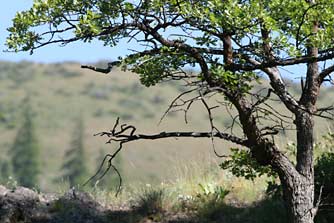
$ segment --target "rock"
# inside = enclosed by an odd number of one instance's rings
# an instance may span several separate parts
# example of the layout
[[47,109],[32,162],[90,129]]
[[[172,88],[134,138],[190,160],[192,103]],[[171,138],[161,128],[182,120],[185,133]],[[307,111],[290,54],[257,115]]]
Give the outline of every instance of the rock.
[[10,190],[5,187],[2,185],[0,185],[0,196],[3,196],[7,194]]
[[75,191],[74,189],[71,189],[59,198],[50,204],[50,210],[49,208],[50,213],[53,213],[52,220],[50,223],[70,222],[73,223],[101,223],[105,222],[104,217],[105,208],[103,207],[97,202],[88,193],[84,192]]
[[73,189],[70,190],[62,196],[58,197],[50,194],[40,194],[30,189],[23,187],[19,187],[14,190],[10,190],[5,187],[0,185],[0,222],[3,223],[59,223],[67,222],[76,223],[105,223],[105,208],[93,199],[88,193],[76,191]]
[[95,200],[89,193],[77,191],[75,189],[71,189],[62,196],[58,196],[51,194],[36,193],[36,191],[23,187],[19,187],[14,190],[10,190],[5,187],[0,185],[0,223],[113,223],[168,223],[182,223],[197,223],[199,222],[181,213],[170,213],[166,212],[162,213],[147,214],[143,215],[136,210],[130,208],[118,207],[114,211],[103,206]]
[[27,188],[21,187],[16,188],[16,189],[11,191],[7,189],[2,186],[1,191],[5,193],[0,194],[0,222],[12,223],[21,221],[26,222],[31,222],[31,218],[34,214],[34,210],[39,201],[39,197],[36,192]]
[[18,201],[27,202],[37,202],[39,201],[39,197],[38,193],[28,188],[22,187],[18,187],[14,190],[10,191],[10,193],[6,193],[5,197],[6,196],[10,199]]

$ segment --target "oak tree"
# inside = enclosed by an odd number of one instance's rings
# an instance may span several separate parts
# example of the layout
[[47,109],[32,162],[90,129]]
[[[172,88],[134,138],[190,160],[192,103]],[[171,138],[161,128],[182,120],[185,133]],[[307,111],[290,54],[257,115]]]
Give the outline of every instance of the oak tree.
[[[8,50],[32,52],[39,48],[56,43],[64,45],[78,41],[88,42],[98,40],[111,47],[118,45],[121,40],[143,44],[136,51],[109,64],[107,69],[88,66],[82,67],[108,74],[113,64],[139,74],[142,83],[147,86],[170,80],[184,80],[189,88],[171,103],[170,109],[181,108],[186,111],[196,102],[203,103],[209,113],[211,129],[207,132],[163,132],[151,135],[137,134],[135,126],[119,125],[118,119],[112,131],[100,133],[109,137],[109,141],[116,141],[120,143],[120,149],[108,157],[111,161],[127,142],[143,139],[155,139],[171,137],[208,137],[231,141],[236,144],[249,148],[250,153],[259,165],[268,166],[278,174],[283,188],[285,201],[292,223],[312,223],[318,208],[318,203],[314,196],[314,169],[313,164],[314,130],[314,116],[330,118],[330,107],[318,108],[317,101],[320,90],[325,82],[332,82],[331,75],[334,70],[334,66],[331,62],[334,56],[334,0],[206,0],[202,1],[192,0],[141,0],[135,1],[113,0],[35,0],[31,9],[23,12],[17,13],[9,30],[10,34],[7,40]],[[234,108],[237,114],[234,121],[240,124],[243,134],[238,135],[226,132],[216,126],[212,113],[216,111],[206,100],[214,94],[223,99],[228,108]],[[280,149],[273,139],[279,130],[293,126],[296,130],[297,153],[296,160],[290,160]],[[294,69],[302,79],[302,92],[298,97],[292,95],[281,75],[282,67],[286,70]],[[269,86],[263,85],[267,90],[266,95],[252,91],[252,87],[261,75],[269,80]],[[276,111],[266,103],[273,98],[279,99],[288,111],[285,115]],[[199,70],[194,73],[184,72],[189,66]],[[184,99],[189,93],[197,93],[196,97]],[[300,65],[303,69],[296,70],[292,65]],[[288,121],[289,117],[293,117],[293,122]]]

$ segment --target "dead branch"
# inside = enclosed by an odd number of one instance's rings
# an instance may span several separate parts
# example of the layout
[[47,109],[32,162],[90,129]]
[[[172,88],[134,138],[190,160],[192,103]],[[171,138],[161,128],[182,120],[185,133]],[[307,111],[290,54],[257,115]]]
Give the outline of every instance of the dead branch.
[[[117,130],[119,123],[119,117],[115,124],[113,129],[108,132],[101,132],[94,135],[97,136],[106,136],[110,139],[105,143],[118,142],[122,144],[127,143],[132,141],[143,140],[143,139],[148,140],[153,140],[165,138],[208,138],[213,137],[222,139],[244,146],[248,146],[248,141],[244,139],[225,133],[219,131],[214,133],[210,132],[162,132],[155,134],[135,134],[136,128],[131,125],[123,124],[120,126],[120,130]],[[117,154],[121,148],[115,152]]]
[[97,72],[106,74],[110,72],[114,66],[116,66],[120,64],[120,61],[116,61],[108,63],[108,67],[106,68],[101,68],[93,66],[87,65],[81,65],[81,68],[85,69],[89,69],[94,71]]

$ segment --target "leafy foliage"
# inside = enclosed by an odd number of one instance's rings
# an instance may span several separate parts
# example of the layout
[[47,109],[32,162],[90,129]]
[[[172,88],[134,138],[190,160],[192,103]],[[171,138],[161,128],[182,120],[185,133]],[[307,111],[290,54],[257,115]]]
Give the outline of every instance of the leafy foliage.
[[[65,1],[55,0],[35,0],[33,6],[30,10],[17,13],[13,21],[13,26],[7,29],[10,33],[6,44],[10,50],[18,51],[23,50],[32,52],[36,49],[52,43],[60,43],[65,44],[79,40],[87,42],[97,39],[103,42],[107,46],[116,46],[121,39],[132,41],[141,39],[154,49],[148,53],[140,53],[131,55],[122,59],[123,65],[140,74],[142,83],[147,86],[151,86],[168,77],[185,66],[197,66],[198,62],[194,57],[194,53],[190,53],[183,47],[179,47],[178,43],[189,45],[193,43],[195,47],[206,46],[210,51],[219,47],[220,41],[216,31],[222,30],[226,33],[231,33],[236,44],[240,46],[235,59],[240,64],[247,64],[243,54],[247,54],[250,48],[256,59],[263,59],[262,40],[257,36],[261,31],[261,27],[269,27],[274,34],[267,41],[272,43],[272,48],[278,56],[301,56],[310,44],[323,49],[333,46],[332,37],[334,24],[333,1],[326,1],[322,0],[311,6],[305,1],[263,1],[259,0],[243,1],[234,0],[224,1],[213,0],[199,1],[170,1],[162,0],[146,1],[141,4],[135,2],[122,0],[103,1],[69,0]],[[242,84],[241,88],[246,91],[249,87],[249,81],[254,74],[248,73],[233,74],[219,71],[218,75],[225,82],[231,85]],[[143,27],[139,22],[155,27],[153,31],[168,30],[174,32],[177,25],[181,27],[180,34],[172,39],[176,44],[162,42],[159,36],[153,35],[157,42],[144,36],[153,34],[147,27]],[[206,62],[212,65],[212,73],[217,73],[222,58],[212,53],[208,53],[204,55]],[[312,24],[313,18],[320,22],[321,28],[318,33],[313,33]],[[156,14],[160,16],[164,14],[168,15],[160,20],[150,16]],[[37,27],[44,28],[46,32],[41,32]],[[59,34],[63,33],[64,37],[58,38]],[[164,18],[166,24],[161,23]],[[163,33],[161,37],[165,37],[165,33]],[[239,81],[245,77],[245,81]]]
[[316,148],[316,152],[319,153],[316,159],[314,169],[315,193],[316,200],[320,199],[320,205],[319,209],[320,209],[319,213],[316,217],[315,222],[323,223],[328,222],[333,222],[334,218],[333,209],[332,205],[334,201],[334,155],[333,151],[334,141],[334,135],[331,131],[322,137],[322,141],[317,144]]
[[319,194],[321,189],[322,191],[322,198],[324,199],[323,203],[331,203],[334,199],[334,192],[333,194],[334,188],[334,155],[333,153],[325,152],[316,160],[315,171],[315,189],[318,195]]
[[211,184],[205,184],[207,185],[200,184],[199,185],[201,189],[201,193],[200,193],[196,196],[200,199],[203,199],[204,196],[204,199],[209,199],[214,201],[217,202],[223,201],[225,197],[229,194],[230,191],[225,189],[224,187]]
[[231,152],[230,159],[228,159],[224,161],[220,164],[221,168],[226,169],[230,169],[233,174],[238,177],[243,177],[250,180],[254,180],[255,178],[266,174],[267,175],[274,178],[278,175],[268,166],[263,166],[259,165],[256,161],[251,155],[249,151],[243,149],[235,148],[231,148]]
[[[132,30],[126,30],[123,32],[107,33],[110,35],[99,35],[114,23],[118,23],[118,18],[122,16],[126,18],[131,18],[141,11],[151,12],[152,14],[161,12],[162,8],[171,12],[177,13],[186,18],[193,19],[203,25],[208,25],[212,28],[229,30],[235,32],[239,40],[246,37],[247,33],[260,33],[257,23],[262,22],[278,34],[270,38],[276,43],[275,47],[287,50],[294,47],[287,37],[293,37],[299,34],[301,43],[306,44],[301,41],[311,34],[310,21],[315,18],[322,23],[323,30],[312,38],[316,44],[326,47],[332,44],[329,41],[333,27],[332,1],[319,0],[315,6],[310,7],[308,3],[304,1],[262,1],[258,0],[244,1],[233,0],[225,1],[212,0],[202,1],[172,1],[158,0],[146,2],[139,7],[133,2],[121,0],[103,1],[66,0],[68,1],[52,0],[47,1],[39,0],[35,0],[32,8],[28,11],[17,13],[13,21],[13,27],[9,28],[11,34],[6,44],[12,49],[19,50],[30,50],[34,48],[39,41],[44,40],[45,36],[34,31],[33,28],[47,24],[62,31],[61,27],[65,23],[74,25],[65,31],[73,32],[76,39],[80,39],[84,41],[89,41],[96,37],[101,40],[107,45],[115,45],[120,38],[128,37]],[[214,46],[218,44],[217,39],[207,33],[203,33],[204,36],[198,35],[194,37],[198,44],[206,44],[209,46]],[[63,17],[68,14],[72,16],[72,20],[66,21]],[[305,16],[308,16],[304,23],[301,23]]]
[[225,205],[225,198],[229,193],[230,191],[224,188],[223,186],[211,184],[207,184],[199,184],[200,190],[195,197],[194,196],[190,202],[188,202],[187,206],[183,207],[189,210],[195,211],[196,215],[200,220],[202,222],[207,222],[207,220],[210,220],[217,219],[222,210]]
[[316,148],[315,152],[317,153],[317,157],[315,161],[314,171],[315,183],[315,193],[319,196],[321,189],[322,191],[321,199],[323,199],[322,203],[324,204],[333,203],[334,199],[334,192],[333,194],[334,188],[334,150],[333,145],[334,147],[334,136],[333,132],[329,132],[323,136],[321,141],[316,144]]

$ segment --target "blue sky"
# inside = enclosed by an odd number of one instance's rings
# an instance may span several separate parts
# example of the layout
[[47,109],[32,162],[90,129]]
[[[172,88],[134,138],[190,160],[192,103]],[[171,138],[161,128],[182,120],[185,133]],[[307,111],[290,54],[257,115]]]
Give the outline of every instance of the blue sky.
[[103,44],[96,41],[92,43],[76,43],[70,44],[64,47],[60,47],[59,45],[52,45],[36,50],[32,56],[27,52],[12,53],[2,52],[6,49],[5,45],[5,41],[8,34],[6,28],[10,27],[12,23],[12,19],[15,15],[16,12],[24,10],[29,9],[33,2],[33,0],[4,0],[1,5],[0,14],[0,60],[13,61],[17,61],[26,60],[38,62],[55,62],[70,61],[91,62],[95,62],[99,60],[106,60],[110,61],[114,60],[119,56],[125,55],[128,51],[128,45],[124,43],[117,47],[112,48],[103,46]]

